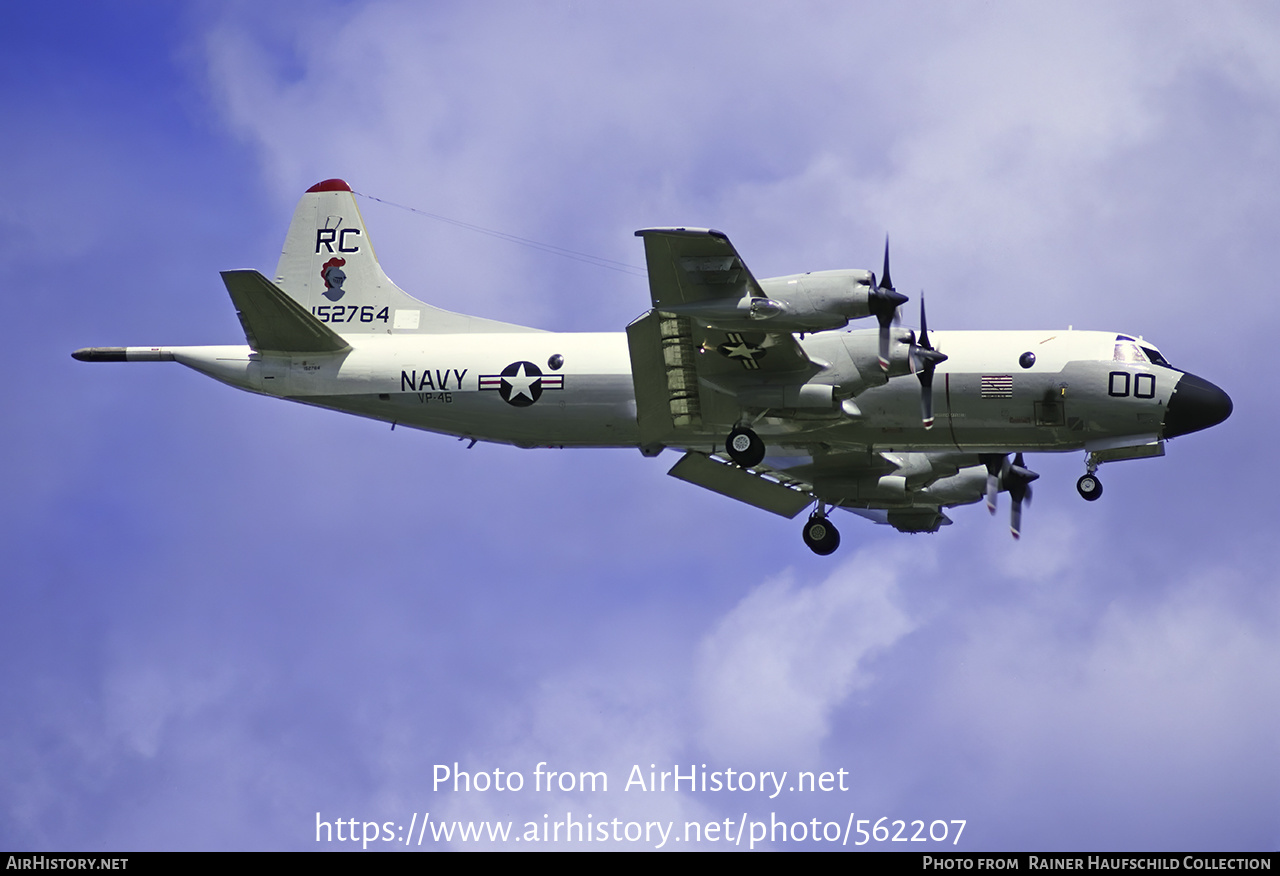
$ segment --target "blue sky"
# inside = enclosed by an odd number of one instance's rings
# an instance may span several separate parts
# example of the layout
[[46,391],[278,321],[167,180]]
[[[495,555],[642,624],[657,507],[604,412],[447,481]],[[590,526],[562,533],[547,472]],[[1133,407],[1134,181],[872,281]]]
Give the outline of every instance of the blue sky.
[[[959,849],[1275,849],[1280,829],[1280,690],[1270,363],[1280,130],[1280,15],[1260,4],[989,3],[925,4],[387,4],[50,4],[14,11],[2,70],[10,192],[0,207],[0,244],[14,296],[6,427],[0,659],[0,847],[32,850],[315,849],[315,818],[542,820],[544,814],[643,821],[728,818],[968,820]],[[641,265],[636,228],[674,223],[725,229],[758,276],[875,264],[888,231],[900,290],[928,292],[933,329],[1087,327],[1145,334],[1175,363],[1224,387],[1236,403],[1226,424],[1170,442],[1166,458],[1104,467],[1105,498],[1087,506],[1074,492],[1078,455],[1030,457],[1041,476],[1018,543],[979,506],[958,509],[943,533],[912,537],[846,517],[841,551],[823,560],[802,547],[798,526],[663,476],[675,457],[646,460],[634,451],[523,451],[413,432],[236,392],[175,365],[88,366],[67,354],[88,345],[240,343],[242,336],[217,271],[273,268],[296,197],[315,181],[338,176],[367,194],[559,246]],[[409,292],[446,308],[557,330],[618,331],[647,306],[646,282],[361,201],[385,270]],[[620,788],[633,767],[850,771],[847,793],[633,793]],[[544,760],[552,769],[606,771],[609,792],[433,793],[435,764],[532,773]]]

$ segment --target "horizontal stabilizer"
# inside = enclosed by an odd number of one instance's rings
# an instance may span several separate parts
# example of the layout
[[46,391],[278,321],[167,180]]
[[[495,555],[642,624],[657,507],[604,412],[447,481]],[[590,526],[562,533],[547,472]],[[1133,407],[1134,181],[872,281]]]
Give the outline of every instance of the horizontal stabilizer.
[[232,299],[249,345],[257,352],[304,353],[337,353],[351,348],[346,341],[260,273],[254,270],[223,271],[221,275]]
[[704,454],[690,451],[683,456],[668,473],[673,476],[753,506],[791,519],[814,501],[808,493],[793,489],[733,465],[717,462]]

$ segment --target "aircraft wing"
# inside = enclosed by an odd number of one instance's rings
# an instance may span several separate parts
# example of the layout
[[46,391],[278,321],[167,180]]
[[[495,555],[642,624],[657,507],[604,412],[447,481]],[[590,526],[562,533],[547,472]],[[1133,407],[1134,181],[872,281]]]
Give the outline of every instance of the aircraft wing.
[[744,469],[723,460],[697,451],[688,451],[668,472],[671,476],[785,517],[794,518],[801,510],[817,501],[811,492],[811,485],[787,477],[783,473],[762,465],[750,470]]
[[710,229],[654,228],[635,232],[644,239],[653,309],[627,327],[642,444],[653,449],[699,432],[724,432],[724,424],[738,418],[737,392],[754,387],[798,385],[818,369],[790,331],[716,329],[714,314],[734,311],[740,301],[764,298],[761,288],[725,234]]
[[902,464],[920,465],[920,459],[907,460],[874,452],[834,454],[822,459],[801,459],[789,467],[785,459],[771,460],[750,469],[743,469],[717,454],[687,451],[668,473],[672,476],[736,500],[791,519],[820,500],[827,506],[841,507],[867,519],[908,532],[931,532],[952,522],[942,509],[955,505],[972,503],[980,499],[984,476],[981,466],[969,466],[943,453],[932,459],[938,470],[937,489],[895,493],[893,479],[905,470]]
[[785,331],[725,331],[713,328],[716,319],[708,314],[734,311],[741,301],[767,297],[726,235],[713,229],[651,228],[635,232],[644,240],[653,309],[671,318],[691,320],[697,350],[720,353],[703,364],[702,370],[736,375],[744,370],[782,373],[803,371],[810,362],[793,335]]
[[725,234],[711,229],[652,228],[637,230],[636,235],[644,239],[653,308],[665,310],[715,299],[739,300],[744,296],[764,297],[764,293]]

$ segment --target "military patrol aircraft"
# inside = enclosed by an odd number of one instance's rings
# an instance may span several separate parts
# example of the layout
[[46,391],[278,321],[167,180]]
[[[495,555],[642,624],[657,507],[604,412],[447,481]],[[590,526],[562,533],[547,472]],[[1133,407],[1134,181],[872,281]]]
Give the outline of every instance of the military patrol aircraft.
[[[892,286],[887,240],[882,271],[834,270],[760,279],[754,277],[724,233],[703,228],[650,228],[635,232],[644,242],[653,308],[620,333],[554,333],[441,310],[409,296],[382,272],[348,183],[332,178],[307,190],[294,215],[273,281],[250,269],[222,273],[248,345],[86,348],[72,354],[83,361],[175,361],[241,389],[434,432],[525,447],[632,447],[651,457],[668,447],[683,451],[670,475],[791,519],[810,508],[803,541],[817,554],[831,554],[840,542],[828,512],[839,507],[907,532],[932,532],[951,522],[943,509],[984,499],[994,514],[999,491],[1011,495],[1011,531],[1016,538],[1036,474],[1026,466],[1024,452],[1085,451],[1085,471],[1076,486],[1090,502],[1103,493],[1096,471],[1103,462],[1163,456],[1165,440],[1215,425],[1230,416],[1233,402],[1218,386],[1172,366],[1154,345],[1137,336],[1088,330],[928,332],[922,299],[919,332],[897,326],[895,316],[907,299]],[[875,328],[845,330],[851,320],[873,316]]]

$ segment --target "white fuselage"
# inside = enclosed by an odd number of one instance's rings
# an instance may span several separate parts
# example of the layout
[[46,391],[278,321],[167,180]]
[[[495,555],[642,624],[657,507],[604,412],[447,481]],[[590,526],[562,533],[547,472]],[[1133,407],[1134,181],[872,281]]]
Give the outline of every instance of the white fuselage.
[[[517,334],[376,335],[354,338],[351,351],[333,354],[275,355],[254,353],[248,346],[163,348],[173,359],[222,381],[247,390],[425,430],[528,447],[635,447],[639,442],[626,334],[529,332]],[[860,416],[841,411],[757,411],[756,429],[776,449],[821,442],[884,451],[953,450],[980,452],[1076,450],[1118,439],[1158,439],[1167,401],[1182,372],[1147,362],[1113,362],[1114,332],[935,332],[935,345],[950,358],[938,367],[934,382],[936,425],[927,431],[921,424],[918,381],[909,373],[886,380],[857,351],[874,349],[874,330],[824,333],[803,340],[807,353],[830,364],[833,374],[858,369],[868,378],[855,399]],[[685,446],[715,448],[726,430],[709,423],[703,434],[691,435]],[[1018,362],[1029,351],[1036,359],[1028,368]]]

